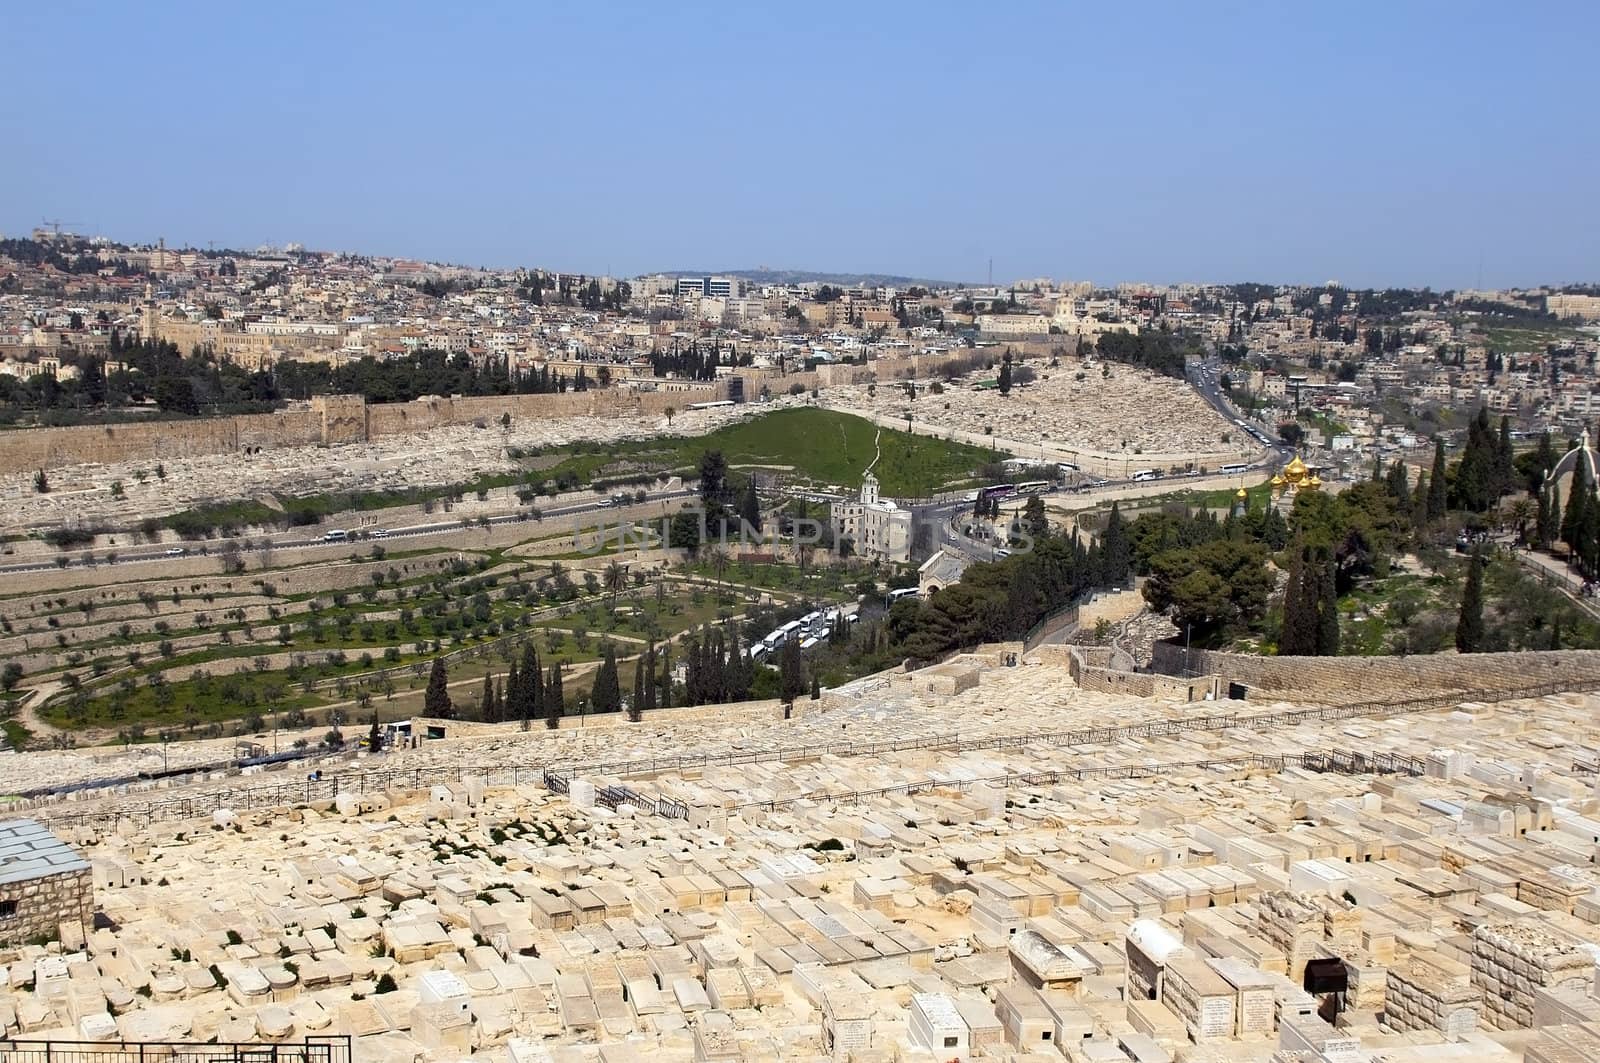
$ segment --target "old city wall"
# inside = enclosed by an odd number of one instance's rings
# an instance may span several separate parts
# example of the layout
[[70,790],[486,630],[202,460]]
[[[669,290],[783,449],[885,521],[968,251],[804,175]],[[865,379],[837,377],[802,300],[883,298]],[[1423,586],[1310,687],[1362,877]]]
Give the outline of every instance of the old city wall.
[[248,446],[270,447],[313,444],[320,439],[319,417],[310,410],[288,410],[277,413],[174,421],[0,431],[0,470],[53,469],[76,464],[150,461],[238,451]]
[[670,407],[681,411],[688,403],[725,398],[725,387],[702,391],[637,393],[595,390],[557,394],[454,398],[428,398],[406,403],[368,404],[359,396],[316,397],[307,407],[266,414],[141,423],[0,431],[0,470],[54,469],[72,465],[159,460],[242,451],[246,447],[266,448],[351,443],[478,421],[493,422],[508,414],[513,418],[541,418],[660,416]]
[[[1589,650],[1375,657],[1261,657],[1194,649],[1189,651],[1187,669],[1194,674],[1215,676],[1243,685],[1256,695],[1297,695],[1304,698],[1343,703],[1390,697],[1424,696],[1436,692],[1505,691],[1547,684],[1565,684],[1571,689],[1600,688],[1600,651]],[[1185,673],[1185,649],[1180,643],[1159,642],[1154,645],[1153,670],[1175,676]]]

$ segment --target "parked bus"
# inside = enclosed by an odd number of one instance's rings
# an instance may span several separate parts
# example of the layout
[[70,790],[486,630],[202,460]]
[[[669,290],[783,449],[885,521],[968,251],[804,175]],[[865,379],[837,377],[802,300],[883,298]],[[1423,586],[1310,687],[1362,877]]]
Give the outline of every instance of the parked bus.
[[1160,474],[1157,470],[1151,469],[1136,471],[1131,478],[1133,482],[1146,482],[1158,479]]
[[891,604],[905,598],[911,598],[920,596],[920,590],[917,588],[903,588],[890,591],[888,595],[888,600]]

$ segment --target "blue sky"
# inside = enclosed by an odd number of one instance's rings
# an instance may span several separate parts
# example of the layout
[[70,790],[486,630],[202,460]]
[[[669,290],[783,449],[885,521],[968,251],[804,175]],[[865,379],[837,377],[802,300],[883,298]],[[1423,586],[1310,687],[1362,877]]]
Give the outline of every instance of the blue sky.
[[84,4],[8,4],[2,17],[9,85],[0,112],[0,233],[17,234],[50,217],[122,239],[247,246],[271,241],[498,266],[518,264],[623,275],[668,268],[778,268],[881,272],[981,281],[992,257],[995,279],[1229,280],[1463,287],[1600,279],[1600,115],[1592,73],[1600,5],[1591,3],[1099,4],[814,3],[793,5],[463,3]]

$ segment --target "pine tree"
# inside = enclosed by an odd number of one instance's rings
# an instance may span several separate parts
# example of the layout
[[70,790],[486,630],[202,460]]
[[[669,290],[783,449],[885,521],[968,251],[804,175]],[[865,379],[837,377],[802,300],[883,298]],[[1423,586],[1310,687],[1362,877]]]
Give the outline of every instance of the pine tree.
[[1425,512],[1426,518],[1429,523],[1443,518],[1447,511],[1447,483],[1444,442],[1442,437],[1436,439],[1435,451],[1432,469],[1429,477],[1427,499]]
[[429,679],[425,691],[423,710],[425,716],[436,718],[450,718],[454,710],[449,693],[446,666],[443,657],[435,657],[432,663]]
[[1474,653],[1483,650],[1484,632],[1482,589],[1484,560],[1480,551],[1475,550],[1471,559],[1461,601],[1459,617],[1455,635],[1455,645],[1459,653]]
[[557,729],[564,710],[564,698],[560,665],[560,661],[551,663],[549,677],[544,696],[544,718],[549,729]]

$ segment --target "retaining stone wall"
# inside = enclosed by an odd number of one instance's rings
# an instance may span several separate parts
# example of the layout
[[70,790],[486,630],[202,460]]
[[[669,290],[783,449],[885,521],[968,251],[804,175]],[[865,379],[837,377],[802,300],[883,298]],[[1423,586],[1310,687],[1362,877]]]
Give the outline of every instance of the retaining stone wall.
[[[1588,650],[1383,657],[1264,657],[1191,649],[1188,666],[1196,673],[1214,675],[1246,685],[1253,694],[1273,696],[1298,695],[1308,699],[1324,699],[1343,703],[1391,697],[1422,696],[1432,692],[1511,689],[1548,683],[1571,682],[1573,686],[1600,685],[1600,651]],[[1182,644],[1156,642],[1152,669],[1170,675],[1183,675],[1185,652]]]

